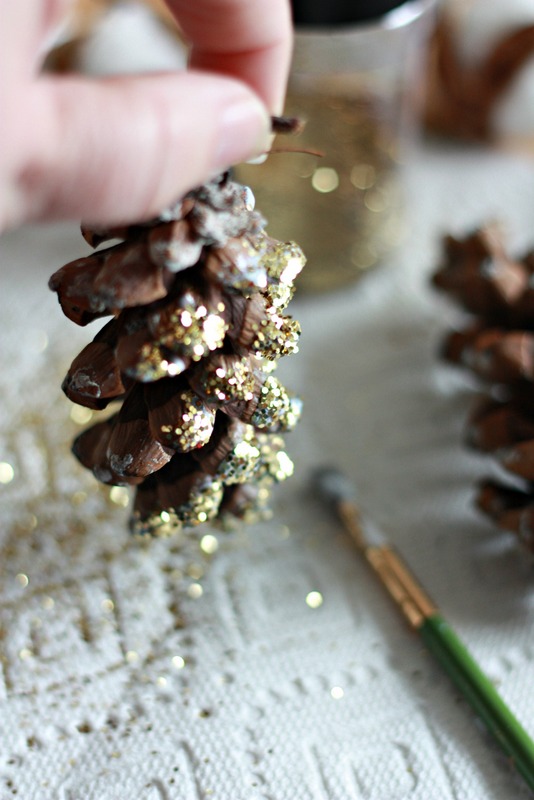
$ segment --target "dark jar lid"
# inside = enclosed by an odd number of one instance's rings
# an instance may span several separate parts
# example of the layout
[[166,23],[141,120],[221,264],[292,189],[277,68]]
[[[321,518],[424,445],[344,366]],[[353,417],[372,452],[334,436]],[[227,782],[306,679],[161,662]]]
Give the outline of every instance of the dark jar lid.
[[292,0],[294,22],[296,26],[325,26],[355,24],[362,21],[367,21],[379,18],[403,4],[407,0]]

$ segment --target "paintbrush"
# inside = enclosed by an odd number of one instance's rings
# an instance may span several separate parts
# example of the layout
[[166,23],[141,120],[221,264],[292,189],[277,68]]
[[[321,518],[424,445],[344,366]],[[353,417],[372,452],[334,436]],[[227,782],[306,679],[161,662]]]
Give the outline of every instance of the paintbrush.
[[412,628],[420,637],[486,726],[530,788],[534,791],[534,742],[508,707],[490,680],[484,673],[405,563],[372,522],[362,514],[356,500],[355,489],[345,475],[335,468],[325,467],[317,469],[312,477],[313,486],[335,511],[356,545]]

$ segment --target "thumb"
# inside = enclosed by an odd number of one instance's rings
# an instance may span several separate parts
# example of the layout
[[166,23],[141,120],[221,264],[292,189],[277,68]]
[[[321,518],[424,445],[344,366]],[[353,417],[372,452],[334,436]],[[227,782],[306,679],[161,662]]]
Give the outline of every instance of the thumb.
[[20,151],[30,153],[18,175],[12,198],[11,214],[19,218],[14,221],[74,218],[89,222],[113,224],[150,218],[187,191],[216,173],[267,149],[269,145],[270,123],[267,111],[253,92],[237,80],[205,73],[186,72],[176,75],[152,75],[95,81],[77,77],[44,79],[35,86],[36,95],[30,106],[30,118],[25,120],[24,129],[29,132],[27,147],[22,144]]

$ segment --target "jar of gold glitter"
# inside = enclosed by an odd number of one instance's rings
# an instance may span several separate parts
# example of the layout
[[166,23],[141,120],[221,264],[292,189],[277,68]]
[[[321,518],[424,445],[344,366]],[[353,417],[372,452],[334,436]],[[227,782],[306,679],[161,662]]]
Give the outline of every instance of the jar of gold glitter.
[[[424,49],[434,0],[416,0],[399,5],[398,0],[293,0],[296,40],[285,113],[306,120],[305,131],[296,139],[275,139],[273,151],[263,165],[241,165],[237,170],[238,180],[251,186],[268,223],[267,231],[278,239],[299,241],[309,261],[297,284],[299,288],[311,291],[331,290],[353,281],[385,259],[402,237],[402,193],[401,168],[417,129]],[[286,152],[289,147],[302,152]]]

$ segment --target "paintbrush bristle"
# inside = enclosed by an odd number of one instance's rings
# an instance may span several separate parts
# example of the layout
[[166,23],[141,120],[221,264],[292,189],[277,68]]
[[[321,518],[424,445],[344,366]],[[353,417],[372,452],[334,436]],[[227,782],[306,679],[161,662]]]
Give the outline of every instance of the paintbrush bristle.
[[356,493],[354,485],[349,480],[338,468],[329,466],[323,466],[315,469],[312,473],[310,481],[313,488],[318,492],[320,496],[330,504],[337,505],[341,502],[346,501],[355,502],[356,498]]

